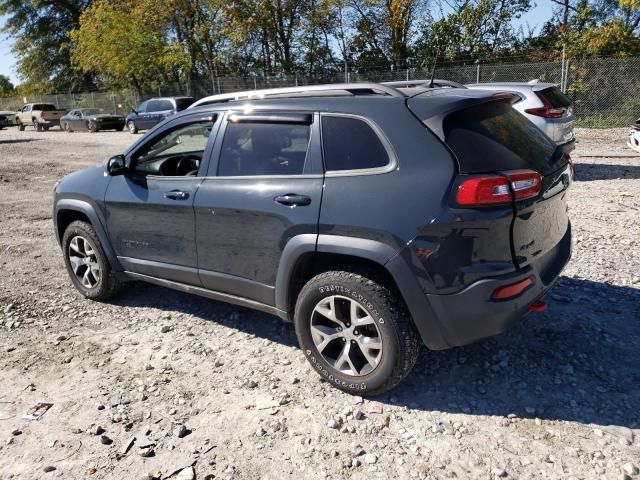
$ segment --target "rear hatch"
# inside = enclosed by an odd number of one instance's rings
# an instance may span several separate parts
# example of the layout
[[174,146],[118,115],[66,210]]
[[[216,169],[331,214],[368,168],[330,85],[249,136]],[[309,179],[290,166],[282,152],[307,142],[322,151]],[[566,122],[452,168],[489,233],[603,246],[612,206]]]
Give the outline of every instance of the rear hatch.
[[574,123],[572,102],[570,98],[561,91],[559,87],[553,85],[538,89],[532,89],[543,105],[541,108],[532,108],[525,110],[528,113],[541,116],[546,118],[552,130],[551,136],[553,140],[560,144],[573,140],[573,131]]
[[[430,108],[428,99],[416,97],[409,99],[408,104],[417,116],[439,136],[450,149],[458,162],[459,174],[453,189],[459,189],[466,180],[501,177],[508,178],[506,202],[510,203],[513,210],[513,219],[510,232],[513,263],[520,268],[544,260],[546,270],[560,244],[568,237],[569,222],[567,214],[566,192],[571,180],[569,157],[548,137],[524,116],[512,108],[513,96],[508,94],[467,90],[438,95],[438,108]],[[521,191],[527,195],[519,196],[519,178],[537,178],[536,190]],[[472,205],[474,209],[491,208],[491,205]],[[450,96],[450,103],[444,102],[443,95]],[[549,278],[554,277],[558,273],[549,272]]]

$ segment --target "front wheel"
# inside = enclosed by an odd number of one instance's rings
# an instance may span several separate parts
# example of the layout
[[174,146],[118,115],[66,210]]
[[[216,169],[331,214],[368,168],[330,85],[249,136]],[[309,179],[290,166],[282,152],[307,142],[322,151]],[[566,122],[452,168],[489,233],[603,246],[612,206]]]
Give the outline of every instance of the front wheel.
[[414,325],[401,299],[387,286],[364,275],[345,271],[329,271],[312,278],[301,291],[296,304],[294,321],[299,344],[307,359],[319,374],[338,388],[352,394],[367,395],[377,395],[392,389],[406,377],[415,364],[420,348],[420,341]]
[[38,132],[41,132],[43,129],[42,125],[35,119],[33,121],[33,125],[34,129]]
[[115,294],[120,285],[119,280],[114,276],[99,239],[91,224],[81,221],[74,221],[66,229],[63,236],[62,243],[65,265],[73,284],[80,293],[87,298],[100,301],[106,300]]
[[135,134],[138,133],[138,129],[134,122],[134,121],[131,120],[127,122],[127,127],[129,131],[131,134]]

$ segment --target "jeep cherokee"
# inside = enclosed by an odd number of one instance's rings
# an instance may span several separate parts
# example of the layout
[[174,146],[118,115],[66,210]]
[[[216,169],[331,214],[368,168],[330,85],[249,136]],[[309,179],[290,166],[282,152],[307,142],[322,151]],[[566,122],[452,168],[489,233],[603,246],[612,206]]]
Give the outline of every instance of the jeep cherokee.
[[127,280],[139,280],[271,313],[294,323],[301,350],[318,373],[340,389],[368,396],[392,389],[411,371],[422,343],[434,350],[463,345],[498,333],[530,310],[545,308],[542,298],[571,257],[571,232],[566,197],[573,173],[568,155],[512,106],[517,97],[509,93],[440,87],[435,85],[404,88],[380,84],[343,84],[226,94],[204,98],[185,111],[162,122],[124,152],[95,167],[69,175],[55,186],[54,225],[72,283],[87,299],[106,300]]

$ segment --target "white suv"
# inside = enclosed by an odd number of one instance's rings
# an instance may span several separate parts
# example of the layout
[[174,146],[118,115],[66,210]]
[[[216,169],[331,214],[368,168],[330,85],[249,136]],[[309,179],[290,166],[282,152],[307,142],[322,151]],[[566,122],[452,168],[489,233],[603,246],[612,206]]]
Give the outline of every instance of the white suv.
[[565,145],[567,150],[572,150],[574,146],[574,138],[573,129],[575,122],[572,103],[569,97],[563,93],[557,85],[549,83],[543,83],[535,80],[528,82],[505,82],[470,84],[465,86],[472,89],[504,91],[513,92],[522,99],[512,106],[524,115],[559,145]]

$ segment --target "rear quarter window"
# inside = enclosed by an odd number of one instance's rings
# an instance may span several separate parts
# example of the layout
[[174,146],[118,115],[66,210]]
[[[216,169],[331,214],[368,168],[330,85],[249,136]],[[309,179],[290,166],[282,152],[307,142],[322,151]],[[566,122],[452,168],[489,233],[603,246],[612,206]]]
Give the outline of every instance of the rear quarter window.
[[551,172],[556,145],[536,126],[513,108],[509,102],[493,101],[457,111],[447,116],[442,124],[446,142],[458,159],[461,173],[481,173],[520,169],[533,169],[543,174]]
[[390,163],[389,155],[377,134],[369,124],[358,118],[335,116],[322,116],[322,139],[325,167],[326,171],[341,171],[371,169],[385,167]]
[[553,108],[567,108],[571,105],[571,101],[569,97],[562,92],[559,88],[554,86],[545,89],[536,93],[545,97],[549,102]]
[[187,109],[191,104],[195,102],[195,98],[179,98],[175,100],[178,112]]

